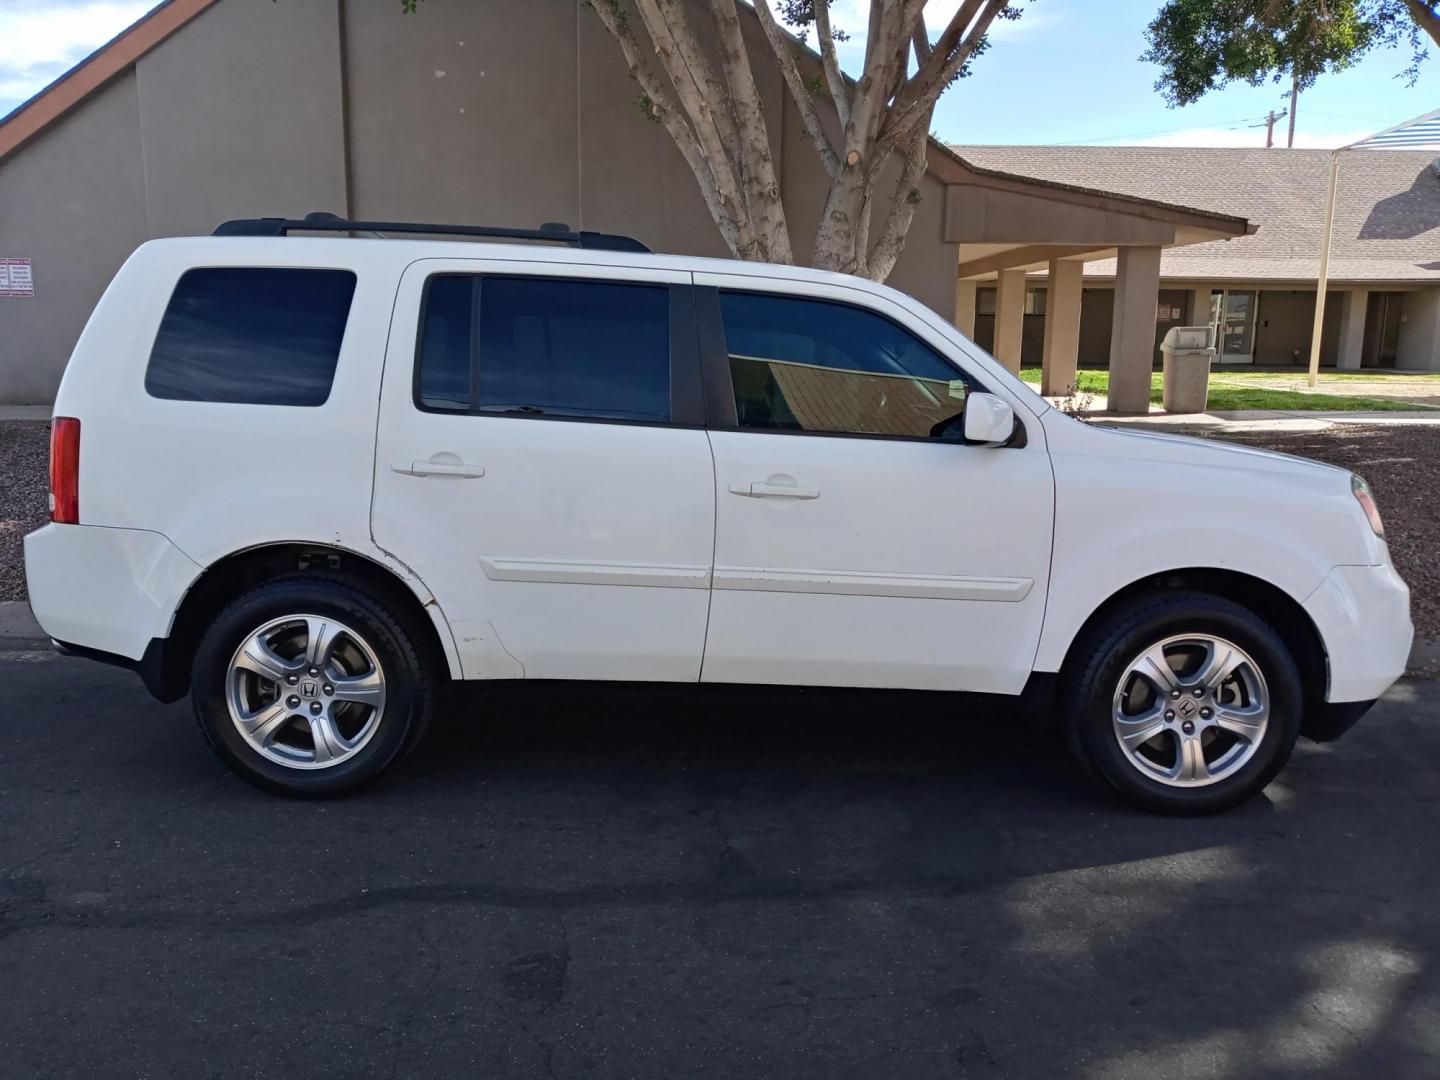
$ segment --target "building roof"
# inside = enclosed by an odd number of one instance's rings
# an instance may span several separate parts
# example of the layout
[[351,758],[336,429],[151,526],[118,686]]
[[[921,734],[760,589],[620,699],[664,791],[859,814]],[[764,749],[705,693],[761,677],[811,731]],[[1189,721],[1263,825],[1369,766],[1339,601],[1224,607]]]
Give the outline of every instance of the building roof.
[[[1170,280],[1307,282],[1317,277],[1331,150],[1312,150],[1140,147],[956,146],[957,154],[979,166],[1051,181],[1112,190],[1138,197],[1248,218],[1259,227],[1254,235],[1169,249],[1162,256],[1161,276]],[[1352,151],[1341,153],[1329,278],[1337,283],[1440,284],[1440,175],[1430,168],[1435,155],[1427,151]],[[1113,276],[1114,260],[1086,264],[1087,276]]]

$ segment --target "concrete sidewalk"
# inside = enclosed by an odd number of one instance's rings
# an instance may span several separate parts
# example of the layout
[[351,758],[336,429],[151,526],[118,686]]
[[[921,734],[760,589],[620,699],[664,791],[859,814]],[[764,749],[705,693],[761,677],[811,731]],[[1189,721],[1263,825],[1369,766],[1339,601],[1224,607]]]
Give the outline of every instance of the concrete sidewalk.
[[1321,431],[1339,425],[1440,425],[1440,411],[1416,412],[1352,412],[1253,410],[1192,414],[1168,414],[1158,410],[1143,416],[1124,416],[1095,411],[1078,414],[1082,419],[1107,426],[1126,427],[1143,427],[1176,432],[1199,430],[1216,431],[1287,431],[1300,432]]

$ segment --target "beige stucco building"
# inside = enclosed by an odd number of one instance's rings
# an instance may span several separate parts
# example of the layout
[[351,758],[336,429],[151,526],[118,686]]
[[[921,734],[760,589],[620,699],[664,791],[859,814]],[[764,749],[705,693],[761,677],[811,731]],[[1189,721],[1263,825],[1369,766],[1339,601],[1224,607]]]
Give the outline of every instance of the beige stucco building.
[[[210,232],[223,219],[329,211],[354,218],[533,226],[546,220],[635,236],[657,250],[725,256],[725,248],[685,164],[662,128],[644,117],[618,48],[593,13],[576,0],[428,0],[416,16],[371,0],[170,0],[0,122],[0,259],[27,260],[34,287],[0,295],[0,403],[48,403],[89,311],[119,264],[147,238]],[[1014,368],[1027,356],[1026,269],[1048,268],[1054,280],[1039,340],[1050,389],[1063,389],[1081,355],[1087,320],[1105,314],[1104,359],[1113,367],[1111,403],[1120,410],[1146,408],[1162,260],[1188,245],[1221,246],[1253,229],[1243,212],[1189,206],[1166,191],[1112,191],[1084,175],[1013,168],[992,157],[963,157],[933,143],[914,226],[890,282],[976,333],[987,319],[995,353]],[[746,24],[798,256],[803,259],[823,202],[825,178],[756,24]],[[1116,265],[1104,298],[1084,292],[1096,259]],[[996,280],[995,315],[979,315],[985,277]]]
[[[1172,325],[1215,324],[1220,363],[1282,367],[1308,364],[1331,151],[1114,147],[985,146],[956,148],[968,161],[1036,178],[1061,179],[1243,216],[1259,226],[1255,233],[1224,243],[1205,243],[1167,250],[1161,256],[1157,340]],[[1432,152],[1382,150],[1341,153],[1320,363],[1341,368],[1440,369],[1440,177]],[[1082,365],[1105,366],[1109,357],[1111,297],[1118,268],[1113,261],[1087,261],[1080,270],[1084,291],[1079,359]],[[1043,347],[1047,281],[1033,265],[1022,349],[1024,363],[1039,363]],[[996,339],[994,283],[983,280],[976,336],[987,347]]]

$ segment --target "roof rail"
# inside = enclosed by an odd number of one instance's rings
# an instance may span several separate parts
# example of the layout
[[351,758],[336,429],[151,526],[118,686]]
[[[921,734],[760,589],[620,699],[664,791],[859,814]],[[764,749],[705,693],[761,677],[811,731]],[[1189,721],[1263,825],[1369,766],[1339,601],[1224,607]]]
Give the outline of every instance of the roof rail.
[[347,220],[331,213],[313,212],[301,219],[267,218],[228,220],[219,225],[211,235],[218,236],[282,237],[293,231],[360,232],[448,235],[555,242],[578,248],[649,253],[651,249],[629,236],[585,231],[573,231],[564,223],[548,222],[535,229],[426,223]]

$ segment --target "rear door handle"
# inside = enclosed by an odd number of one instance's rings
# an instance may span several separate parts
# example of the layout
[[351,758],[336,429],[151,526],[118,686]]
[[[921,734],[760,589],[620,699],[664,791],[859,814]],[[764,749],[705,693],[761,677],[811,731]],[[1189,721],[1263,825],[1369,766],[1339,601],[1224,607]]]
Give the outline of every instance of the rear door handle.
[[729,486],[729,492],[740,496],[761,498],[770,497],[810,500],[819,498],[819,488],[795,484],[786,484],[764,481],[762,482],[738,483]]
[[401,461],[391,465],[392,471],[404,475],[423,477],[435,476],[440,477],[471,478],[480,478],[486,474],[483,466],[461,463],[439,462],[424,460],[406,463]]

